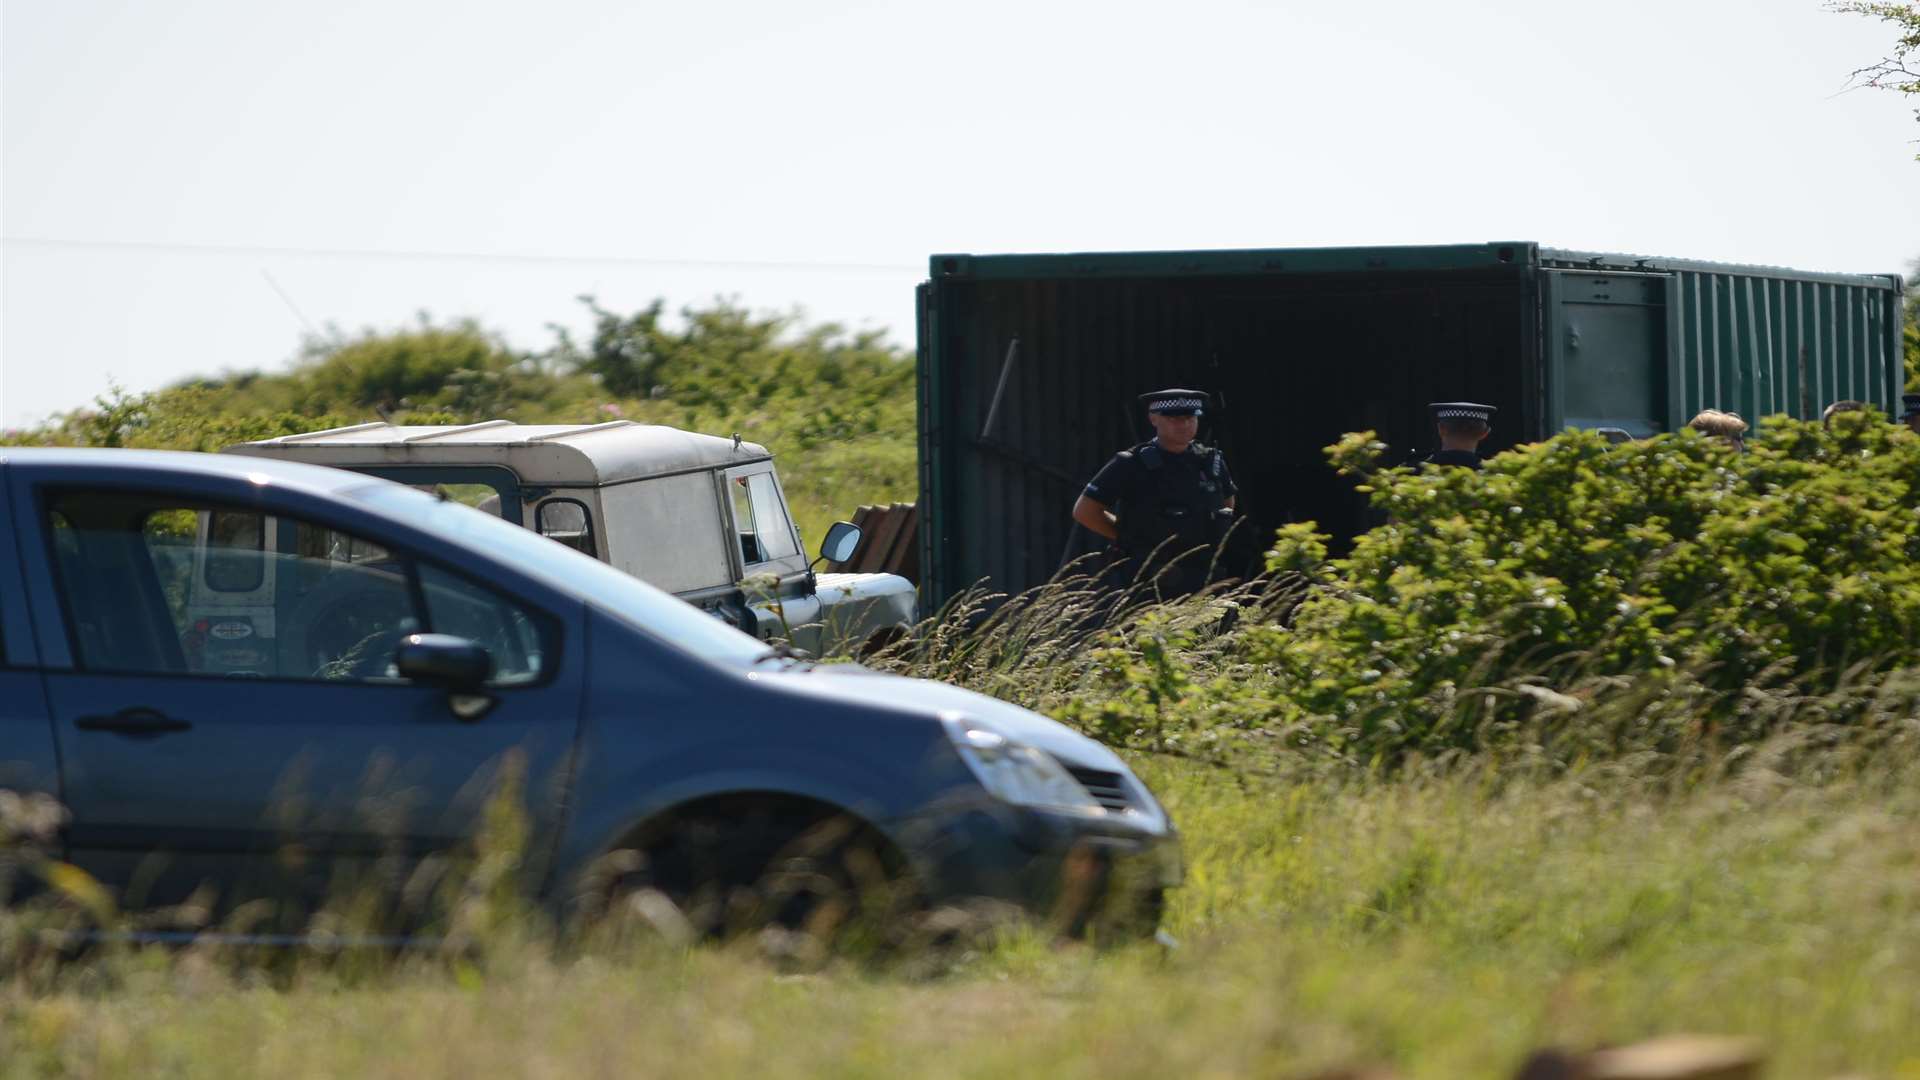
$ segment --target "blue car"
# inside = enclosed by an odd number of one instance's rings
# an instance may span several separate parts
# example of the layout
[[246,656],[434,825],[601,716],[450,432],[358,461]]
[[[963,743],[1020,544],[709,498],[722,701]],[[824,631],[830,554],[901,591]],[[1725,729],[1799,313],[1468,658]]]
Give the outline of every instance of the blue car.
[[258,459],[147,451],[0,448],[0,790],[54,796],[67,810],[56,856],[86,871],[133,906],[158,909],[188,899],[228,914],[255,900],[260,932],[298,932],[298,917],[369,873],[400,888],[436,857],[469,849],[505,769],[521,778],[528,888],[558,914],[595,908],[620,890],[647,889],[709,916],[705,928],[802,853],[820,877],[848,877],[829,855],[860,850],[927,905],[990,898],[1075,928],[1103,904],[1156,917],[1161,894],[1180,879],[1177,832],[1150,792],[1109,749],[1042,716],[956,687],[795,659],[612,567],[505,521],[403,485],[338,470]]

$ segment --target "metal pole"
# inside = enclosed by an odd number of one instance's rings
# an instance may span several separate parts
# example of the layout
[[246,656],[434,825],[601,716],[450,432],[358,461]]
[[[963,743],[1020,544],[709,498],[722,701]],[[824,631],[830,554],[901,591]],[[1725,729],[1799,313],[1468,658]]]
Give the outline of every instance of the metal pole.
[[988,412],[979,437],[984,440],[993,428],[1004,394],[1012,365],[1017,355],[1019,344],[1018,337],[1011,339]]

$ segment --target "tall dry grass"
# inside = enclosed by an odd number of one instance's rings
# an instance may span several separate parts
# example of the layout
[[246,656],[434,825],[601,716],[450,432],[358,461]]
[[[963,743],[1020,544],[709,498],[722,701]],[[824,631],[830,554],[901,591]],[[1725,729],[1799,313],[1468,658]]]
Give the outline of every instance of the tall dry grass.
[[1412,1077],[1502,1077],[1542,1044],[1577,1048],[1686,1029],[1754,1036],[1768,1049],[1775,1076],[1911,1076],[1920,1066],[1920,763],[1906,743],[1849,749],[1780,738],[1685,782],[1646,778],[1620,762],[1517,777],[1493,760],[1305,781],[1228,772],[1176,757],[1136,759],[1184,830],[1190,870],[1168,913],[1182,948],[1065,946],[1018,926],[947,949],[937,964],[877,966],[846,958],[799,966],[769,937],[701,947],[643,933],[559,942],[511,919],[483,922],[465,950],[258,952],[207,941],[176,948],[105,947],[0,979],[0,1076],[487,1075],[1086,1077],[1297,1075],[1338,1064],[1385,1063]]

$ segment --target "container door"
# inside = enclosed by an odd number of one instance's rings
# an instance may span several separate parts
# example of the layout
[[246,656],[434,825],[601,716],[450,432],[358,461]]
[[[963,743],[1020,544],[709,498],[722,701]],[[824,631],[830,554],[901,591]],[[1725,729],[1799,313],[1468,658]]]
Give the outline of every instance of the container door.
[[1543,302],[1547,360],[1547,431],[1552,434],[1570,426],[1583,429],[1619,429],[1638,439],[1666,431],[1668,384],[1666,313],[1670,279],[1667,275],[1607,272],[1547,271]]

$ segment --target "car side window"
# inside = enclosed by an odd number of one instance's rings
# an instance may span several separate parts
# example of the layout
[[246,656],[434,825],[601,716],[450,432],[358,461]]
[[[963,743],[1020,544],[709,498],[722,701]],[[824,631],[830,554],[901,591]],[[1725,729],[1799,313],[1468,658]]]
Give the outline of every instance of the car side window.
[[793,530],[772,472],[761,472],[746,476],[759,545],[765,559],[778,559],[797,554],[799,549],[794,539]]
[[546,661],[545,642],[552,637],[546,618],[489,589],[431,565],[421,564],[419,572],[431,628],[435,632],[465,638],[483,646],[493,659],[493,670],[487,685],[498,686],[521,685],[538,681],[544,673]]
[[79,664],[85,669],[112,672],[364,682],[394,677],[392,654],[400,639],[423,628],[409,565],[379,546],[322,525],[146,493],[77,491],[54,494],[47,513],[60,591]]
[[591,517],[585,505],[577,500],[565,498],[551,498],[539,504],[536,515],[537,532],[587,555],[596,555]]
[[762,471],[731,476],[727,485],[744,565],[749,566],[794,555],[799,550],[772,472]]
[[730,494],[734,525],[741,550],[743,565],[749,566],[765,561],[754,516],[754,509],[749,486],[749,477],[743,475],[730,478],[727,487]]

